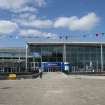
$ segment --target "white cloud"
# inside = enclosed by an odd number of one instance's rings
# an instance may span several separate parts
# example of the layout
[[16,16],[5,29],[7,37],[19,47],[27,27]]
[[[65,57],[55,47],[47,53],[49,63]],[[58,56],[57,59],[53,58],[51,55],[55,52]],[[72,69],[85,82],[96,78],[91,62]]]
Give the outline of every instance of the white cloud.
[[36,20],[32,22],[31,21],[30,25],[35,26],[37,28],[47,28],[51,27],[53,23],[52,22],[51,20]]
[[36,15],[28,12],[24,13],[23,13],[19,15],[18,16],[16,19],[13,20],[17,21],[31,21],[36,19],[38,17]]
[[50,20],[44,20],[38,19],[33,15],[30,16],[26,19],[22,18],[24,19],[15,19],[14,21],[21,25],[22,26],[28,27],[39,28],[51,28],[53,26],[53,22]]
[[52,25],[53,24],[51,20],[41,20],[37,19],[32,21],[24,23],[23,24],[23,25],[37,28],[50,28]]
[[13,21],[15,22],[21,26],[24,27],[32,28],[37,29],[51,28],[55,27],[53,28],[60,28],[60,27],[64,28],[68,28],[69,30],[76,31],[88,31],[92,29],[96,26],[100,19],[99,18],[95,13],[92,12],[80,18],[76,17],[78,16],[66,17],[60,17],[55,21],[47,19],[48,20],[40,19],[35,15],[28,13],[20,15],[21,16]]
[[98,16],[95,16],[97,15],[93,12],[92,12],[88,14],[87,15],[80,18],[76,17],[78,16],[66,17],[61,17],[56,20],[54,24],[54,27],[57,28],[61,27],[66,28],[68,28],[73,31],[86,31],[90,30],[96,26],[99,21],[100,20]]
[[46,4],[45,0],[35,0],[35,2],[37,5],[37,6],[41,7],[46,5]]
[[26,37],[33,36],[46,37],[53,37],[53,38],[57,37],[57,35],[52,33],[44,32],[38,31],[40,30],[30,29],[23,29],[21,30],[20,31],[20,35]]
[[43,34],[41,32],[37,30],[30,29],[26,30],[28,29],[22,29],[24,30],[20,30],[20,35],[25,36],[32,36],[30,35],[34,36],[37,36]]
[[10,10],[16,13],[27,12],[37,12],[37,9],[33,7],[27,6],[24,7],[16,9],[15,9]]
[[10,21],[2,20],[0,20],[0,34],[9,34],[15,31],[17,31],[15,30],[19,27],[18,26],[17,24]]
[[23,7],[27,2],[27,0],[17,0],[19,1],[15,0],[0,0],[0,8],[5,9],[18,9]]
[[[5,10],[9,10],[13,12],[17,12],[15,13],[20,12],[27,12],[27,11],[31,12],[35,12],[37,7],[41,7],[46,4],[45,0],[0,0],[0,8]],[[29,4],[33,5],[31,6],[27,5]]]

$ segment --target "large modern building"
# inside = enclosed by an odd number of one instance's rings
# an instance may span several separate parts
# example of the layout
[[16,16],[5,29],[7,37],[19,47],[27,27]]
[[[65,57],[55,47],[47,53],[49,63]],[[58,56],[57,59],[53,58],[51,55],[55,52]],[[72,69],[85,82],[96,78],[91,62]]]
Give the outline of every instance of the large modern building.
[[[63,41],[61,40],[57,41],[55,40],[51,41],[53,40],[48,41],[44,40],[45,41],[41,40],[43,41],[30,41],[27,43],[28,47],[26,52],[30,52],[26,54],[26,57],[30,56],[28,55],[33,56],[31,60],[27,59],[26,63],[28,62],[32,63],[31,67],[34,68],[37,66],[39,66],[41,61],[42,67],[46,71],[61,71],[66,69],[62,65],[68,64],[68,68],[67,70],[69,69],[70,72],[104,72],[105,70],[105,43],[103,42],[79,42],[81,41],[77,42],[64,40]],[[30,68],[27,64],[26,66],[26,69]],[[37,64],[39,63],[39,65]]]
[[105,43],[103,42],[81,42],[80,41],[78,42],[63,40],[56,41],[58,40],[52,40],[46,41],[48,40],[44,40],[40,41],[28,41],[26,47],[27,48],[6,48],[0,49],[0,72],[30,72],[40,67],[45,71],[62,71],[67,70],[70,72],[104,72],[105,70]]

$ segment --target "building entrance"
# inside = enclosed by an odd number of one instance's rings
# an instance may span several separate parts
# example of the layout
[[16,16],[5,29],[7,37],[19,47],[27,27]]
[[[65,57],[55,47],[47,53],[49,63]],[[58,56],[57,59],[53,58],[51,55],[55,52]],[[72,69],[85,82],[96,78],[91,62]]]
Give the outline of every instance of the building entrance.
[[44,72],[54,72],[63,71],[64,69],[64,63],[62,62],[32,62],[30,63],[31,71],[35,70],[39,68],[42,68]]
[[62,64],[64,63],[60,62],[43,62],[42,65],[44,71],[47,72],[55,72],[62,71],[64,69]]
[[55,67],[49,67],[44,70],[46,72],[56,72],[61,71],[61,68]]

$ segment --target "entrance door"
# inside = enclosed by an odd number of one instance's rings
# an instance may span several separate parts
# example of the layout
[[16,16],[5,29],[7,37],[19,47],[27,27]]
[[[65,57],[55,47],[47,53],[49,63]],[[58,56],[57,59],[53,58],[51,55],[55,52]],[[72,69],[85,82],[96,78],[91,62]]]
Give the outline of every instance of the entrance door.
[[61,69],[57,67],[48,67],[46,70],[46,72],[54,72],[61,71]]
[[48,70],[48,72],[52,72],[53,70],[53,68],[49,67]]
[[53,72],[62,71],[63,67],[63,63],[61,62],[43,62],[42,65],[44,71],[47,72]]

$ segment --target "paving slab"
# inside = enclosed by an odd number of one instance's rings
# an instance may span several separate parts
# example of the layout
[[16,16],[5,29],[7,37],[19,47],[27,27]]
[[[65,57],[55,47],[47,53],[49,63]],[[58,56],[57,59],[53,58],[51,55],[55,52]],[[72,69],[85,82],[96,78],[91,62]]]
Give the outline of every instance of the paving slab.
[[69,75],[69,76],[59,72],[54,72],[56,73],[50,72],[52,73],[44,73],[42,79],[39,78],[35,79],[31,79],[13,80],[1,80],[0,83],[0,105],[105,105],[105,80],[103,79],[93,78],[95,79],[81,78],[77,78]]

